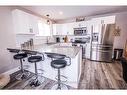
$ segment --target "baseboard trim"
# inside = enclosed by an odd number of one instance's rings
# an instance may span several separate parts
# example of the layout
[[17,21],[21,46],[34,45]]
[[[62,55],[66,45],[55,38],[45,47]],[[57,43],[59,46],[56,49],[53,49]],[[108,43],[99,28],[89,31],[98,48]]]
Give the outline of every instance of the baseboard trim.
[[9,74],[9,75],[19,70],[19,67],[18,67],[11,69],[1,74]]

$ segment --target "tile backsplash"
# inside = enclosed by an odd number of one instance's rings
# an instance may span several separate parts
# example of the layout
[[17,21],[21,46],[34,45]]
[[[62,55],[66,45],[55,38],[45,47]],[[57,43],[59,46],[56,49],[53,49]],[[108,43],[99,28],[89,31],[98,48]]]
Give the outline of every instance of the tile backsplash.
[[20,45],[24,43],[25,42],[26,42],[32,38],[33,39],[35,39],[34,35],[16,35],[16,46],[19,47],[20,47]]
[[[47,43],[55,42],[55,41],[54,37],[45,37],[41,36],[29,35],[16,35],[16,46],[18,47],[22,46],[20,45],[23,44],[25,42],[30,41],[28,40],[33,39],[33,44],[36,45],[43,44],[49,42]],[[48,41],[47,42],[47,40],[48,40]]]

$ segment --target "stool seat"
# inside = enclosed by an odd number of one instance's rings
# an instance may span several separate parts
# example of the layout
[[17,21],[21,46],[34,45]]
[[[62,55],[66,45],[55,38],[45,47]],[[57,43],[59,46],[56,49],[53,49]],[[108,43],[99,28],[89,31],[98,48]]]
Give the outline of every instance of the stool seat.
[[57,69],[63,68],[67,65],[67,61],[63,60],[54,60],[51,62],[51,66]]
[[26,53],[22,53],[14,55],[14,59],[18,59],[16,60],[21,59],[22,59],[28,56],[27,55]]
[[40,56],[32,56],[28,58],[28,61],[32,63],[33,63],[37,62],[42,61],[42,57]]
[[8,50],[12,53],[19,53],[21,51],[19,49],[15,49],[7,48],[7,50]]

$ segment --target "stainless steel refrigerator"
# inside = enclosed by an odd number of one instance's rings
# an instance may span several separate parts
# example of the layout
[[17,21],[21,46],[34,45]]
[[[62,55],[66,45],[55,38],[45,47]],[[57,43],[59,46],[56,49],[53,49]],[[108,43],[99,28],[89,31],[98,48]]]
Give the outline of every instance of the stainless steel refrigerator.
[[[114,39],[115,24],[102,24],[104,25],[100,25],[98,31],[94,31],[93,29],[92,34],[91,49],[91,60],[99,61],[108,62],[112,62],[113,47]],[[94,26],[93,27],[94,29]]]

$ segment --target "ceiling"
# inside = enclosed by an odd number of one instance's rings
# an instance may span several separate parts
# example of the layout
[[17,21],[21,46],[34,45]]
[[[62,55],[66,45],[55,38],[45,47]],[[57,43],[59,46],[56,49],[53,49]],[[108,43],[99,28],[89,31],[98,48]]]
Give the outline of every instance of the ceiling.
[[[70,19],[75,17],[86,16],[92,16],[104,14],[109,13],[114,13],[123,11],[127,11],[127,6],[21,6],[24,8],[36,13],[40,15],[45,16],[48,14],[50,15],[49,18],[50,18],[57,21],[59,20]],[[59,13],[60,12],[62,13]]]

